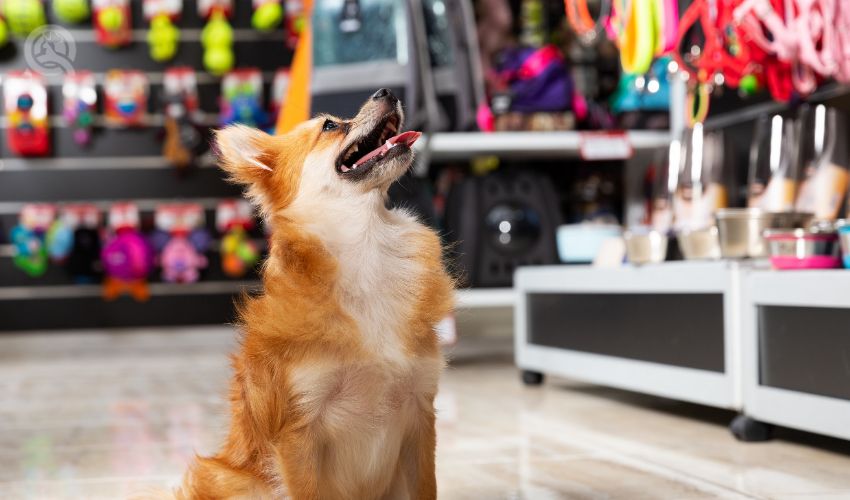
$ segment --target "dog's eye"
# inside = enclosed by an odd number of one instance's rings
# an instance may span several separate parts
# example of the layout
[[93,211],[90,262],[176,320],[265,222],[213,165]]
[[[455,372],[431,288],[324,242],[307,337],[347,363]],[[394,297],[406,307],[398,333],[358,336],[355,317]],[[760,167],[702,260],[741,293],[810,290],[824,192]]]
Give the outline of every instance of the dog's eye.
[[329,119],[324,122],[322,129],[325,132],[335,130],[340,126],[337,123]]

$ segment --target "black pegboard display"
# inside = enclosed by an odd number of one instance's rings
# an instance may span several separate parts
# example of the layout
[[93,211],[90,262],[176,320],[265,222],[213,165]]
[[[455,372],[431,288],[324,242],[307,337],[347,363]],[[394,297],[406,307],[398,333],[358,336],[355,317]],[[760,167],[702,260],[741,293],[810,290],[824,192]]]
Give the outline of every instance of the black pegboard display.
[[[199,324],[232,321],[232,296],[241,292],[244,283],[257,281],[256,271],[241,280],[230,280],[220,270],[220,257],[215,249],[208,253],[210,264],[197,285],[156,285],[151,301],[137,304],[127,297],[114,302],[102,302],[90,285],[75,285],[62,267],[52,265],[44,276],[32,279],[13,266],[8,239],[20,206],[27,202],[95,202],[107,207],[109,201],[144,200],[142,211],[143,225],[149,227],[156,202],[199,201],[206,209],[208,229],[213,229],[215,204],[221,199],[240,196],[240,189],[225,182],[221,173],[208,158],[188,174],[178,175],[162,156],[162,76],[169,66],[191,66],[197,70],[200,106],[210,125],[216,122],[219,111],[220,79],[205,72],[202,65],[203,48],[199,40],[204,21],[197,13],[197,1],[184,0],[182,18],[176,23],[181,31],[181,42],[175,59],[164,64],[151,60],[145,39],[148,26],[142,14],[142,1],[133,1],[133,44],[116,50],[96,45],[92,24],[66,25],[55,19],[47,3],[48,23],[65,26],[73,36],[77,47],[74,69],[92,71],[98,79],[99,113],[103,105],[102,74],[112,69],[135,69],[147,72],[150,83],[148,106],[150,125],[129,129],[102,127],[96,129],[90,146],[78,146],[72,139],[71,130],[51,119],[51,156],[37,159],[10,157],[4,129],[0,135],[0,283],[0,331],[17,330]],[[234,50],[236,67],[258,67],[264,74],[264,101],[269,108],[271,82],[275,71],[291,63],[292,53],[286,46],[283,28],[264,34],[251,28],[252,2],[237,0],[231,24],[234,29]],[[0,51],[0,76],[12,70],[27,68],[23,40],[17,39]],[[47,77],[50,115],[62,114],[61,77]],[[159,283],[158,271],[151,276],[152,283]],[[251,236],[261,242],[259,230]]]

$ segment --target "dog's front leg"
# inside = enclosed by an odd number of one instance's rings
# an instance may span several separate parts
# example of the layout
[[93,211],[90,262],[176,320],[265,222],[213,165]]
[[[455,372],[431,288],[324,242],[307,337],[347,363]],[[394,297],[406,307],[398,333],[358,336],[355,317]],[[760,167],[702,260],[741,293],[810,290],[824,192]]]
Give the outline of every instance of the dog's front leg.
[[386,500],[397,500],[403,498],[414,500],[434,500],[437,496],[435,462],[436,440],[435,417],[433,407],[423,411],[423,416],[407,436],[401,451],[399,462],[392,487],[389,493],[385,496]]
[[310,427],[284,431],[282,440],[277,447],[277,451],[282,470],[282,481],[286,487],[287,498],[294,500],[317,500],[322,498],[320,490],[320,449],[315,436],[311,431]]

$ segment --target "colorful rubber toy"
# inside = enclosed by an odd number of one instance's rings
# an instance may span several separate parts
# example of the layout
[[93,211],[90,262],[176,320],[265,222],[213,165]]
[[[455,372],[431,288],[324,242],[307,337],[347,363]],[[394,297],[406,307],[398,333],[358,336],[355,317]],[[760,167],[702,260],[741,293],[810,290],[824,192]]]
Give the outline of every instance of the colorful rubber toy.
[[206,69],[214,75],[219,76],[223,75],[233,68],[234,64],[233,41],[233,30],[224,13],[219,10],[215,10],[211,15],[209,20],[203,29],[201,39],[204,50],[203,62]]
[[39,277],[45,274],[48,266],[48,255],[44,240],[43,234],[19,224],[13,228],[10,235],[13,246],[13,264],[31,277]]
[[45,241],[48,255],[51,261],[55,263],[64,263],[67,259],[73,247],[74,229],[64,220],[60,218],[53,222],[47,231]]
[[107,122],[117,126],[137,126],[142,125],[147,111],[148,93],[149,87],[146,74],[140,71],[130,70],[112,70],[107,72],[104,84],[104,97],[105,103],[104,112]]
[[91,141],[97,102],[97,93],[93,74],[89,72],[79,72],[66,75],[63,87],[63,115],[66,122],[72,127],[74,141],[81,146],[87,145]]
[[251,206],[243,200],[226,200],[220,202],[216,210],[216,228],[222,235],[220,250],[222,271],[231,278],[240,278],[245,276],[249,270],[253,268],[260,259],[261,254],[257,245],[250,239],[248,231],[255,225]]
[[41,0],[4,0],[2,5],[4,14],[8,24],[9,29],[13,35],[25,37],[37,28],[46,24],[46,18],[43,5]]
[[125,292],[130,294],[136,301],[147,301],[150,295],[146,280],[152,270],[154,262],[153,251],[147,241],[139,231],[139,215],[137,206],[128,203],[112,205],[109,215],[109,225],[112,231],[112,236],[102,248],[101,259],[106,276],[104,280],[102,293],[105,300],[114,300]]
[[153,60],[159,62],[164,62],[173,59],[176,55],[180,39],[180,31],[172,22],[169,16],[165,14],[160,14],[153,18],[151,22],[151,27],[147,37],[150,55]]
[[281,0],[253,0],[254,11],[251,22],[254,28],[262,32],[268,32],[273,30],[281,24],[283,17],[283,9],[281,4]]
[[93,0],[95,30],[97,43],[110,48],[116,48],[132,43],[132,21],[129,0]]
[[165,204],[157,207],[155,214],[156,231],[151,235],[151,242],[155,248],[161,252],[158,261],[162,268],[163,281],[175,283],[189,283],[197,281],[200,277],[200,272],[208,266],[208,260],[203,254],[209,249],[211,237],[205,227],[205,213],[202,206],[195,204]]
[[220,252],[222,260],[222,269],[225,274],[232,278],[240,278],[245,276],[250,269],[254,267],[260,258],[260,253],[255,243],[249,239],[248,235],[244,228],[240,226],[235,226],[222,237]]
[[257,68],[246,68],[232,71],[226,75],[222,82],[222,92],[221,113],[219,121],[222,126],[238,123],[254,127],[263,128],[268,124],[269,118],[262,105],[262,74]]
[[160,259],[162,266],[162,277],[165,282],[193,283],[199,280],[201,270],[207,267],[209,261],[201,252],[206,250],[208,243],[200,242],[196,244],[184,235],[176,235],[164,246]]
[[81,23],[89,19],[91,14],[89,6],[88,0],[53,0],[52,6],[54,14],[60,20],[66,23],[73,24]]
[[108,277],[104,282],[104,298],[109,299],[115,299],[124,291],[128,291],[136,300],[145,301],[150,296],[145,281],[153,267],[153,254],[144,237],[135,228],[123,227],[118,230],[102,249],[101,258],[106,273]]
[[150,56],[154,61],[163,62],[173,59],[177,52],[180,40],[180,31],[174,24],[179,18],[183,8],[182,0],[145,0],[143,4],[144,17],[150,22],[150,29],[147,35]]
[[50,150],[47,105],[47,94],[45,81],[40,75],[29,71],[16,71],[8,73],[3,84],[4,98],[4,104],[9,124],[6,131],[8,147],[13,153],[23,156],[42,156],[48,154]]

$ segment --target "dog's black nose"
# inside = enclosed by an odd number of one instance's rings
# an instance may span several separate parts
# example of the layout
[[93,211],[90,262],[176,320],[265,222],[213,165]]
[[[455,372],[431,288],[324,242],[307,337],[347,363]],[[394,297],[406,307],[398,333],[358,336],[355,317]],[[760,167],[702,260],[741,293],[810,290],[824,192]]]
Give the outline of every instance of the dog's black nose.
[[393,95],[389,89],[385,88],[381,88],[376,91],[372,96],[372,100],[380,100],[384,99],[389,100],[394,102],[398,99]]

